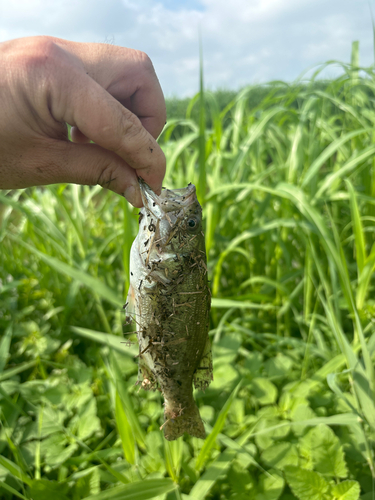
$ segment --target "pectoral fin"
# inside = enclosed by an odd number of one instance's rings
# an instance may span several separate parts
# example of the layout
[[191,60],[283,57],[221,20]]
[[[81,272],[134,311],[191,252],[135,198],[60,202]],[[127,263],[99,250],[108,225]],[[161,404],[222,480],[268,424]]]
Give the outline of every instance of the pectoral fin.
[[151,390],[153,391],[158,388],[158,384],[152,372],[143,358],[143,355],[140,355],[138,367],[138,377],[137,384],[141,384],[142,388],[146,390]]
[[135,322],[136,312],[136,307],[135,294],[133,286],[130,284],[128,292],[126,307],[126,311],[125,322],[128,324]]
[[205,390],[213,379],[213,373],[212,356],[211,345],[208,335],[206,342],[200,362],[193,376],[194,385],[196,389]]

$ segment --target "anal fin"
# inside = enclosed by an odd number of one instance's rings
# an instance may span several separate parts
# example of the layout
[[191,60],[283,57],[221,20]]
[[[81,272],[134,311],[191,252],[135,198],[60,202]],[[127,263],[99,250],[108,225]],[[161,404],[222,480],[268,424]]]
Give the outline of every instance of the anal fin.
[[204,348],[200,362],[193,376],[194,385],[196,389],[205,390],[209,385],[213,379],[213,374],[212,353],[210,340],[207,334],[206,344]]

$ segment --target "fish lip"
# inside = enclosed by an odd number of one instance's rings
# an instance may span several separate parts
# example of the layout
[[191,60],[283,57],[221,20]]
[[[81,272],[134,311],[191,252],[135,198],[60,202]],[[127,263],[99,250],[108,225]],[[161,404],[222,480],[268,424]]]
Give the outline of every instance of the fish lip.
[[[194,185],[190,183],[187,187],[173,190],[164,189],[159,197],[144,180],[140,176],[138,179],[140,186],[140,190],[144,207],[157,218],[160,218],[157,212],[165,213],[179,210],[188,206],[197,201],[196,193],[196,189]],[[157,206],[159,210],[152,209]]]
[[159,197],[144,180],[140,177],[138,177],[138,181],[140,186],[140,190],[143,203],[145,208],[152,212],[152,210],[150,207],[150,201],[152,201],[160,205]]

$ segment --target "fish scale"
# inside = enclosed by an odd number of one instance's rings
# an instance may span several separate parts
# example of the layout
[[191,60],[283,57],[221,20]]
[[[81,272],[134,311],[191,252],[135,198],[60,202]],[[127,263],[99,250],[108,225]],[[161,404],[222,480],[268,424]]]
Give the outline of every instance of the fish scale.
[[164,397],[164,423],[162,427],[166,439],[174,440],[185,432],[204,439],[206,433],[193,396],[193,382],[195,387],[204,390],[213,378],[211,349],[208,336],[211,295],[208,285],[205,247],[202,229],[202,211],[196,196],[195,186],[191,184],[186,188],[175,190],[164,190],[158,197],[144,181],[139,180],[144,206],[140,213],[139,232],[132,246],[130,260],[131,271],[127,315],[136,322],[139,345],[139,372],[138,381],[145,390],[160,390]]

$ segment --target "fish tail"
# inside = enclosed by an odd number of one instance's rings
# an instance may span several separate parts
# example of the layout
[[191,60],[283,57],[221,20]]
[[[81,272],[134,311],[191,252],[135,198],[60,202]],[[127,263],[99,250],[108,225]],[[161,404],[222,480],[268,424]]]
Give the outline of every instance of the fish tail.
[[174,440],[181,436],[186,432],[192,436],[204,439],[205,437],[205,429],[197,406],[193,400],[188,408],[175,407],[165,406],[164,417],[165,421],[162,427],[164,431],[165,438],[170,441]]

